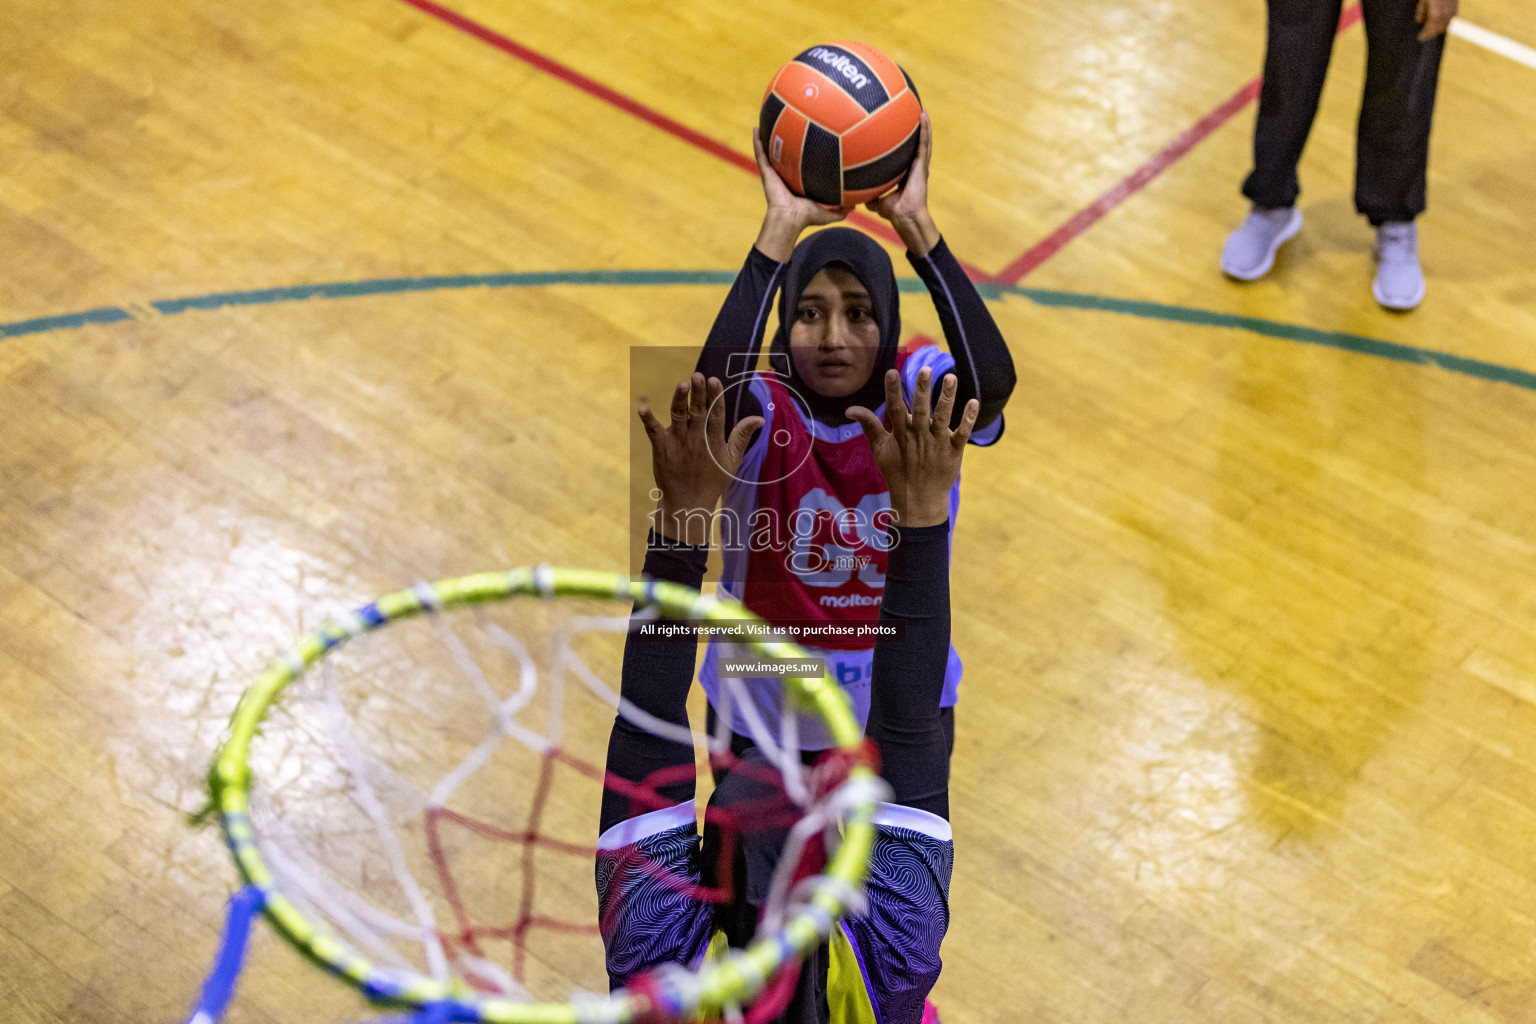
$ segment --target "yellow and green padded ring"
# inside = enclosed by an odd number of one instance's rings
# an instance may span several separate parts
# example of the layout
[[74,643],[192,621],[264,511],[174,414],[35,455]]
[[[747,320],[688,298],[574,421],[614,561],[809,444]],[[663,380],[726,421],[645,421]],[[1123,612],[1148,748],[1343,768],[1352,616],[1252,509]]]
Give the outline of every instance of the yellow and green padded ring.
[[[678,1020],[719,1018],[729,1006],[747,1006],[779,970],[819,944],[861,891],[874,843],[873,813],[881,790],[844,692],[827,677],[784,679],[789,704],[817,713],[854,766],[841,788],[847,795],[841,815],[843,837],[809,899],[790,909],[779,931],[692,972],[665,972],[641,993],[623,991],[577,1004],[524,1003],[480,993],[463,984],[378,968],[321,925],[311,922],[274,885],[249,818],[250,745],[268,711],[295,679],[353,638],[416,615],[520,597],[571,597],[608,599],[656,607],[661,615],[685,621],[760,621],[740,604],[669,583],[630,579],[614,574],[543,566],[460,577],[389,594],[304,638],[271,664],[242,696],[209,773],[212,802],[237,867],[246,884],[262,893],[266,917],[294,947],[377,1002],[419,1008],[449,1004],[453,1019],[513,1024],[622,1024],[645,1015]],[[806,651],[792,643],[749,640],[745,644],[767,658],[807,657]]]

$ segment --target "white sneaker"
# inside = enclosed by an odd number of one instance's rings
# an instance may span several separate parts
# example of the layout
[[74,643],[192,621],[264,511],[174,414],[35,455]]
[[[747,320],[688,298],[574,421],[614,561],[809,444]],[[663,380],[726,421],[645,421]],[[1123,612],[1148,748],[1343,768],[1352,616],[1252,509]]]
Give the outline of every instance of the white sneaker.
[[1294,206],[1263,209],[1255,207],[1227,240],[1222,251],[1221,264],[1223,272],[1233,278],[1249,282],[1262,277],[1272,269],[1278,249],[1300,230],[1303,215]]
[[1396,311],[1411,311],[1422,301],[1426,293],[1426,283],[1418,261],[1416,224],[1411,221],[1395,221],[1384,223],[1378,227],[1373,253],[1379,264],[1372,288],[1374,297],[1385,308]]

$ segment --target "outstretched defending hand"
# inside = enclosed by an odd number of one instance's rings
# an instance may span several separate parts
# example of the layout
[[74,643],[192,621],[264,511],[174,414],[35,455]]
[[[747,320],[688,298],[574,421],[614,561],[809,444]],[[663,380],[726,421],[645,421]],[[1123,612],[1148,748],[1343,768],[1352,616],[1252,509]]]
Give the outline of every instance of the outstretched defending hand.
[[889,370],[885,377],[886,411],[890,429],[871,411],[862,407],[850,407],[846,414],[861,425],[879,470],[887,483],[898,525],[914,527],[936,526],[949,518],[948,493],[959,476],[964,448],[969,440],[979,412],[979,402],[973,398],[967,402],[958,428],[949,429],[958,381],[953,374],[945,374],[937,404],[932,403],[932,370],[920,370],[911,410],[903,399],[899,371]]
[[932,136],[929,118],[926,110],[920,117],[918,150],[905,178],[900,187],[866,204],[867,209],[890,222],[902,239],[908,250],[916,256],[923,256],[938,244],[941,236],[930,214],[927,203],[927,188],[932,152]]
[[657,529],[660,535],[682,543],[704,546],[710,542],[710,516],[728,484],[740,466],[755,431],[765,424],[761,416],[746,417],[739,421],[727,439],[724,432],[724,404],[718,401],[724,390],[721,380],[694,373],[689,381],[679,382],[672,395],[669,426],[660,423],[649,408],[641,405],[638,413],[652,446],[654,479],[661,494]]
[[807,227],[831,224],[844,219],[852,208],[830,209],[791,191],[767,159],[758,128],[753,128],[753,149],[757,162],[767,205],[764,221],[754,246],[764,254],[781,263],[789,260],[800,235]]

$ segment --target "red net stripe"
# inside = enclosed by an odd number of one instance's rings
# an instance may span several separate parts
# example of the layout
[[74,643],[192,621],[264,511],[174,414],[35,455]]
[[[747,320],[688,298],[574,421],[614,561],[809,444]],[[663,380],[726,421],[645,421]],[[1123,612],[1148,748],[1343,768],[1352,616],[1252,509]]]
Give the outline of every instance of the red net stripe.
[[[488,939],[509,941],[512,946],[511,975],[520,985],[525,983],[529,933],[544,931],[571,934],[599,934],[604,924],[563,920],[537,913],[534,853],[538,848],[591,860],[596,857],[596,845],[567,842],[539,831],[557,765],[563,765],[628,798],[637,814],[674,805],[659,789],[695,777],[695,764],[689,763],[658,770],[639,783],[608,773],[554,746],[542,756],[534,797],[523,829],[506,829],[444,807],[429,807],[423,814],[430,860],[454,919],[455,931],[439,936],[447,949],[457,948],[482,959],[490,959],[481,943]],[[730,807],[707,806],[703,818],[721,831],[720,856],[716,866],[717,886],[705,886],[680,876],[631,849],[622,852],[615,872],[638,871],[693,899],[718,904],[729,902],[735,894],[734,859],[743,832],[789,828],[802,816],[782,791],[780,774],[774,766],[725,753],[712,755],[711,766],[775,788],[765,797],[743,800]],[[485,840],[522,845],[522,878],[515,920],[502,926],[472,923],[442,840],[444,827],[459,827]],[[812,774],[812,788],[818,799],[841,784],[853,764],[871,760],[869,750],[853,754],[836,751],[822,757]],[[812,846],[795,870],[796,881],[820,870],[826,858],[819,842]],[[790,991],[794,983],[794,972],[786,972]],[[782,978],[769,991],[777,997]]]

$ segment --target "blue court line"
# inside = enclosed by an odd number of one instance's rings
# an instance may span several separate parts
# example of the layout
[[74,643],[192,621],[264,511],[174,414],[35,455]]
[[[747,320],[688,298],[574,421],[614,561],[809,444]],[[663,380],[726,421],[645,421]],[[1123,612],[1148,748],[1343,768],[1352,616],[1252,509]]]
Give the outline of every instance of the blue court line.
[[[1348,333],[1330,331],[1260,318],[1159,303],[1012,285],[978,284],[978,292],[991,302],[1014,294],[1042,306],[1111,313],[1158,321],[1240,330],[1267,337],[1347,351],[1422,366],[1434,367],[1456,374],[1536,391],[1536,373],[1450,354]],[[429,276],[326,283],[217,293],[154,301],[148,306],[163,316],[191,311],[325,299],[477,288],[522,288],[558,285],[643,286],[731,285],[737,273],[731,270],[596,270]],[[0,323],[0,340],[134,319],[134,315],[122,307],[101,307],[76,313]],[[897,285],[901,292],[922,292],[926,288],[918,278],[900,278]]]

